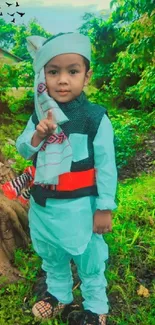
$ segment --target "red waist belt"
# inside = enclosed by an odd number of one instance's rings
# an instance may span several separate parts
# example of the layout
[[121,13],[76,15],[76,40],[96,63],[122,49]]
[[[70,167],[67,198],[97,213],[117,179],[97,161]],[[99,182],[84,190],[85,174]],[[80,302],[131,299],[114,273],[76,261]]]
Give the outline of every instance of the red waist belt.
[[95,169],[90,169],[86,171],[72,172],[70,172],[63,174],[59,176],[59,184],[57,185],[49,185],[48,189],[59,191],[71,191],[95,185]]

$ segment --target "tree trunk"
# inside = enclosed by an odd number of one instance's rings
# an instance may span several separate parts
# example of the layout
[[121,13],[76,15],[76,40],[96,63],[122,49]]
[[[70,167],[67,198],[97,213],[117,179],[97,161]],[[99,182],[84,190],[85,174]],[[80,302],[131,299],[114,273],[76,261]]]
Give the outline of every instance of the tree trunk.
[[[28,221],[27,215],[28,209],[28,205],[24,206],[17,200],[10,200],[6,197],[4,195],[0,188],[0,277],[0,286],[4,285],[5,283],[9,283],[14,282],[20,279],[20,275],[18,270],[13,266],[15,249],[19,247],[27,247],[29,242]],[[0,185],[15,178],[16,176],[14,172],[11,169],[8,163],[4,161],[4,158],[0,154]]]

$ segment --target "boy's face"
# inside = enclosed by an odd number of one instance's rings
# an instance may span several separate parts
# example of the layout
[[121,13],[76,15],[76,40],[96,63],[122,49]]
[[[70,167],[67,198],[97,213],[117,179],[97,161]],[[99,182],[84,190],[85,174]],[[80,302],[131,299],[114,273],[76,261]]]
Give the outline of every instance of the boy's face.
[[64,103],[71,101],[81,94],[84,86],[87,85],[91,75],[91,69],[86,74],[86,67],[84,63],[84,60],[82,56],[78,54],[63,54],[55,57],[48,62],[45,67],[45,74],[47,87],[49,95],[59,102]]

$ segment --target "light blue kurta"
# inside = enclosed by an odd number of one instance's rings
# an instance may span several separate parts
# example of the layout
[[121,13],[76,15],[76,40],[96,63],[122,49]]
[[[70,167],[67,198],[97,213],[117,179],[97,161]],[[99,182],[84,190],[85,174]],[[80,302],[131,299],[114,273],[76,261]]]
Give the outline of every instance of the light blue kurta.
[[[105,114],[102,119],[93,143],[95,167],[97,171],[96,178],[99,197],[89,196],[73,199],[55,199],[51,198],[46,200],[46,208],[36,204],[32,196],[30,200],[29,222],[32,241],[34,248],[43,261],[42,266],[47,275],[46,280],[48,292],[55,296],[62,303],[67,304],[73,301],[72,286],[73,283],[70,266],[70,259],[72,258],[77,266],[79,275],[82,281],[81,289],[84,300],[83,305],[84,309],[89,310],[98,314],[104,314],[108,313],[108,301],[106,293],[106,287],[107,283],[104,275],[105,263],[108,257],[108,248],[101,234],[93,234],[93,215],[96,209],[106,210],[105,209],[113,210],[116,206],[114,201],[116,188],[117,176],[113,140],[113,132],[111,123]],[[25,130],[17,140],[17,149],[27,160],[39,150],[43,142],[39,146],[35,148],[31,145],[31,139],[35,131],[35,126],[30,118]],[[70,141],[73,151],[73,161],[79,161],[87,157],[88,152],[87,143],[87,135],[77,134],[70,134]]]
[[[82,254],[91,238],[93,229],[93,215],[96,209],[105,210],[107,209],[112,210],[116,208],[116,205],[114,201],[117,181],[117,174],[115,162],[115,157],[113,141],[113,131],[111,123],[108,117],[105,114],[102,119],[93,143],[94,149],[95,167],[97,171],[96,179],[99,196],[98,197],[90,196],[73,199],[47,199],[46,204],[46,208],[36,204],[32,196],[30,200],[29,220],[31,235],[33,237],[46,242],[48,240],[49,244],[58,246],[64,248],[69,254],[76,255]],[[16,146],[21,155],[26,159],[30,159],[31,156],[39,150],[43,142],[37,147],[33,147],[31,144],[31,140],[35,130],[35,126],[31,118],[30,118],[24,131],[17,140]],[[77,161],[78,153],[76,149],[76,159]],[[74,149],[73,151],[73,161],[74,159]]]

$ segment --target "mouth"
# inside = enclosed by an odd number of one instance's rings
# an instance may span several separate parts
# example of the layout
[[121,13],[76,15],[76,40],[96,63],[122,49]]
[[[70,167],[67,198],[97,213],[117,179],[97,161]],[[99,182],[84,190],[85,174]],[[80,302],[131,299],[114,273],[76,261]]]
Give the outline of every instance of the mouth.
[[68,94],[70,92],[67,90],[60,90],[56,92],[58,93],[62,96],[64,96]]

